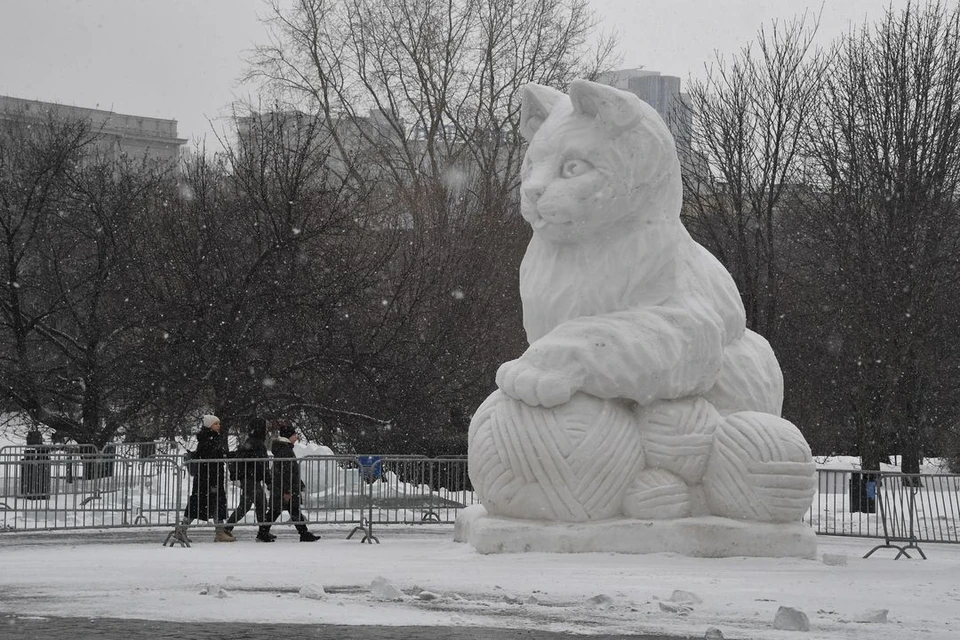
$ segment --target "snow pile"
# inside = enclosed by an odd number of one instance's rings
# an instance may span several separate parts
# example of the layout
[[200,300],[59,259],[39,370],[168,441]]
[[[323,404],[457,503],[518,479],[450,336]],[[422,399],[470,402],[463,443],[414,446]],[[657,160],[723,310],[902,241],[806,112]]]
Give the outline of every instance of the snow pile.
[[326,446],[311,442],[302,443],[297,442],[294,447],[295,453],[298,457],[317,456],[335,456],[333,450]]
[[326,598],[327,594],[322,585],[312,583],[302,586],[298,593],[299,597],[306,599],[318,600],[322,600]]
[[810,625],[808,617],[804,612],[791,607],[781,606],[776,613],[773,624],[775,629],[793,631],[803,631],[805,632],[810,630]]
[[855,618],[855,621],[859,623],[875,623],[886,624],[888,621],[887,617],[889,612],[887,609],[881,609],[877,610],[869,610],[864,612]]
[[378,576],[370,583],[370,592],[376,600],[387,601],[395,601],[403,599],[403,593],[392,583],[382,576]]

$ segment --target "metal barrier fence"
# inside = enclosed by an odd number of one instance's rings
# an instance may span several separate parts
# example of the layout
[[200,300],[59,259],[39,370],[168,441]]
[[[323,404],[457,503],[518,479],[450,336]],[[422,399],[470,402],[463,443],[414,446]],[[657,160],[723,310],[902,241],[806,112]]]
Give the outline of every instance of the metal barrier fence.
[[[0,448],[0,531],[133,527],[174,526],[183,518],[195,486],[203,497],[194,499],[191,515],[200,515],[193,525],[212,525],[225,518],[241,503],[244,491],[255,492],[247,478],[261,479],[290,492],[295,477],[273,477],[277,473],[293,474],[292,467],[272,458],[265,470],[258,471],[264,460],[232,459],[217,462],[187,461],[183,455],[166,453],[161,446],[150,457],[128,457],[141,452],[135,447],[98,452],[95,448],[30,446]],[[304,520],[308,523],[356,524],[372,536],[372,524],[453,523],[461,509],[477,501],[467,476],[466,457],[431,459],[420,456],[312,456],[297,459],[300,505]],[[253,504],[235,526],[256,526],[261,518],[260,504]],[[266,507],[286,511],[290,503],[271,504],[266,492]]]
[[[188,463],[173,443],[135,443],[109,446],[101,452],[92,447],[70,446],[3,447],[0,451],[0,531],[167,526],[174,526],[183,518],[194,485],[205,475],[200,462]],[[306,523],[354,524],[372,538],[372,526],[390,524],[453,523],[462,509],[478,501],[468,478],[466,457],[432,458],[413,456],[368,455],[360,456],[315,456],[298,458],[301,510]],[[911,475],[896,473],[820,469],[818,473],[818,490],[804,519],[818,534],[875,538],[905,542],[960,542],[960,475],[942,474]],[[224,483],[214,483],[214,493],[204,499],[204,519],[193,524],[213,526],[217,518],[225,519],[240,503],[249,478],[264,461],[230,459],[215,464],[205,472],[223,474]],[[260,515],[256,503],[240,519],[236,526],[256,526]],[[274,483],[273,472],[268,466],[264,472]]]
[[805,519],[819,534],[876,538],[883,538],[889,541],[939,542],[952,543],[960,542],[960,475],[946,474],[911,474],[820,469],[818,473],[819,485],[812,506]]

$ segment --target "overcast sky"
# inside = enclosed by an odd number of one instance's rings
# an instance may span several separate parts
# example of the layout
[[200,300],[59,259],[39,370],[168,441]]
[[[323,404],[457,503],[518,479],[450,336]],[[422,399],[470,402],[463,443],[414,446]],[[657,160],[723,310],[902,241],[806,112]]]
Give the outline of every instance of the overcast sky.
[[[121,113],[176,119],[181,137],[192,139],[212,136],[209,121],[224,117],[232,99],[255,93],[255,88],[238,84],[248,50],[263,39],[264,29],[258,18],[266,12],[261,0],[0,0],[0,94],[117,111]],[[760,26],[774,19],[787,20],[809,8],[819,12],[820,2],[804,0],[591,0],[605,28],[619,30],[624,68],[641,66],[684,78],[702,73],[704,62],[712,58],[714,51],[733,52],[753,37]],[[865,19],[874,20],[882,16],[888,0],[825,0],[819,37],[824,43]],[[893,0],[896,7],[904,6],[907,0]]]

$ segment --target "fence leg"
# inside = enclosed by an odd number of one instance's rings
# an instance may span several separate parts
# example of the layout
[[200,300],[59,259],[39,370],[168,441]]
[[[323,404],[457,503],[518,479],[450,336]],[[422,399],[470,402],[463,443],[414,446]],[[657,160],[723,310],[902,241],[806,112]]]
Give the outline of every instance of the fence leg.
[[172,548],[175,544],[179,543],[181,547],[185,547],[190,548],[192,542],[187,534],[188,524],[177,524],[173,531],[169,532],[162,546],[169,546]]
[[380,542],[376,536],[374,536],[372,529],[372,515],[373,493],[373,482],[368,482],[369,494],[368,514],[367,518],[362,517],[359,525],[355,527],[347,537],[347,539],[351,539],[354,534],[358,531],[363,531],[364,535],[361,540],[361,544],[366,543],[372,544],[375,541],[378,545]]
[[[435,497],[439,498],[439,496],[434,490],[434,468],[432,463],[427,462],[429,473],[428,472],[427,485],[430,492],[431,502],[433,502],[433,498]],[[440,522],[441,520],[439,513],[433,509],[433,504],[429,508],[421,513],[421,522],[433,521]],[[439,504],[439,500],[437,500],[437,504]]]
[[903,547],[896,545],[892,544],[888,542],[884,544],[876,546],[863,556],[864,559],[868,558],[876,551],[880,549],[889,548],[898,549],[899,552],[895,559],[899,559],[902,555],[909,559],[910,557],[906,550],[907,547]]
[[915,499],[916,493],[920,490],[916,487],[911,487],[910,491],[909,508],[909,539],[908,543],[904,548],[909,548],[916,549],[924,561],[927,559],[923,551],[917,544],[917,540],[914,529],[914,521]]
[[880,508],[880,512],[884,530],[885,544],[879,545],[870,550],[863,558],[869,558],[876,550],[887,548],[898,549],[898,554],[894,557],[895,561],[901,557],[905,557],[911,559],[908,549],[915,549],[925,561],[927,558],[922,550],[918,545],[914,529],[914,520],[915,496],[918,490],[916,487],[911,487],[908,505],[908,530],[905,545],[900,545],[892,544],[891,537],[893,537],[888,529],[887,522],[887,515],[884,503],[878,491],[877,498]]

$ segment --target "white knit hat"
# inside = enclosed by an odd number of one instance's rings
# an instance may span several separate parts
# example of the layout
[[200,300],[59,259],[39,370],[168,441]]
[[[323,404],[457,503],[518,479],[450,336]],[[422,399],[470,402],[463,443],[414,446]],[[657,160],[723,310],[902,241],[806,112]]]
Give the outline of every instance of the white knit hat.
[[212,414],[207,414],[202,416],[202,426],[205,428],[211,428],[213,424],[220,422],[219,418]]

